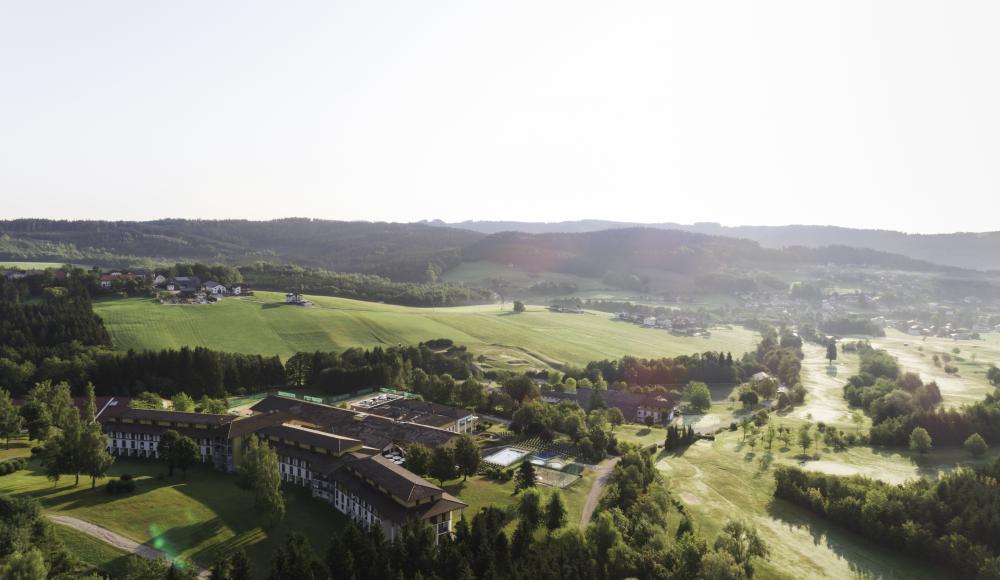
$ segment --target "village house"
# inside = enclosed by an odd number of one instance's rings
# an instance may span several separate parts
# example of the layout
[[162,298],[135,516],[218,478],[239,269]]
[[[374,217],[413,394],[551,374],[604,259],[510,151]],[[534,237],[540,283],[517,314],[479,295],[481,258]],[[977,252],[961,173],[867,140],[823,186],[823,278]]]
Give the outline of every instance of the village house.
[[220,283],[213,280],[211,280],[203,283],[202,287],[206,292],[216,296],[224,295],[228,293],[228,290],[226,286]]
[[243,283],[234,284],[229,290],[229,293],[235,296],[252,295],[253,293],[249,285]]
[[192,276],[190,277],[176,277],[169,280],[166,286],[167,291],[178,292],[185,294],[192,294],[201,290],[202,285],[201,280],[197,277]]
[[224,472],[233,472],[239,463],[244,442],[252,435],[268,443],[278,454],[280,478],[288,484],[303,486],[366,529],[378,522],[390,541],[398,535],[403,524],[411,518],[425,521],[434,526],[438,537],[452,533],[457,513],[467,505],[425,479],[405,469],[405,447],[413,441],[435,447],[451,441],[456,434],[436,428],[282,397],[268,397],[253,406],[254,415],[243,418],[227,414],[188,413],[163,410],[134,409],[112,398],[103,404],[98,419],[108,437],[108,449],[112,455],[158,459],[158,443],[163,432],[172,429],[192,438],[198,443],[202,461]]

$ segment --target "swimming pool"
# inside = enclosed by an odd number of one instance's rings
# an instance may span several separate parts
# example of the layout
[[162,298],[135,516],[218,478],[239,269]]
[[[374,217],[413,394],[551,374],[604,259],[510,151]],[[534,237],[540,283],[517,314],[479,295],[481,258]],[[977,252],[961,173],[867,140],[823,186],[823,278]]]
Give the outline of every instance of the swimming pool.
[[506,467],[519,460],[528,454],[529,452],[510,447],[507,447],[484,458],[486,462]]

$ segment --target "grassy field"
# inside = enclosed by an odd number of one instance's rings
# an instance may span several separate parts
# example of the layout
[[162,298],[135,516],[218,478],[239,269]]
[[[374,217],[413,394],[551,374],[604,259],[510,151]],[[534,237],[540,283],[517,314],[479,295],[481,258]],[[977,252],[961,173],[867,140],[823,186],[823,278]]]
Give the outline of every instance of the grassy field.
[[217,304],[196,306],[162,305],[147,299],[112,299],[95,302],[95,311],[104,319],[117,349],[154,349],[201,345],[224,351],[287,356],[299,351],[328,350],[416,343],[435,338],[448,338],[468,347],[474,354],[486,357],[484,364],[501,368],[535,368],[585,364],[590,361],[629,354],[644,357],[660,357],[714,350],[729,351],[736,355],[752,349],[758,335],[743,328],[713,328],[711,339],[678,337],[662,330],[641,328],[632,324],[613,321],[608,313],[555,314],[533,305],[525,313],[516,315],[495,305],[448,308],[414,308],[328,297],[309,297],[316,305],[310,308],[285,305],[280,293],[258,292],[254,298],[228,298]]
[[[884,349],[897,358],[905,370],[919,373],[925,382],[933,380],[938,383],[946,406],[955,406],[980,400],[993,390],[984,376],[990,364],[1000,364],[1000,334],[994,333],[983,334],[984,340],[966,341],[956,341],[951,339],[914,337],[892,329],[887,329],[887,337],[871,340],[874,346]],[[953,358],[951,364],[959,369],[958,375],[949,375],[933,363],[933,354],[950,354]],[[960,349],[958,354],[952,353],[955,348]]]
[[29,270],[36,269],[41,270],[49,268],[59,268],[66,264],[65,263],[55,262],[32,262],[4,261],[0,261],[0,268],[20,269]]
[[27,437],[11,438],[8,447],[6,440],[0,441],[0,460],[4,460],[19,457],[26,457],[31,455],[31,448],[34,443],[27,440]]
[[121,577],[125,575],[127,554],[122,551],[79,531],[56,524],[52,524],[56,536],[71,554],[95,573],[112,577]]
[[137,477],[138,488],[135,493],[121,496],[107,494],[101,486],[91,491],[89,479],[81,479],[81,485],[73,488],[73,478],[63,478],[55,485],[42,474],[31,469],[0,477],[0,493],[23,494],[38,498],[46,512],[73,516],[102,526],[179,558],[209,567],[219,554],[243,547],[259,572],[264,572],[275,549],[290,528],[306,533],[320,553],[326,550],[332,532],[340,529],[347,520],[332,507],[312,498],[298,489],[286,494],[287,512],[285,520],[272,530],[262,530],[250,493],[237,487],[232,477],[201,466],[192,469],[186,480],[179,475],[171,479],[155,479],[164,470],[158,462],[120,461],[113,466],[112,474],[130,473]]
[[[683,451],[661,455],[657,464],[673,494],[690,509],[700,532],[711,542],[728,518],[743,519],[755,525],[772,550],[770,561],[760,567],[761,578],[835,578],[858,577],[894,578],[949,578],[948,572],[873,544],[866,539],[816,518],[803,509],[773,497],[774,483],[770,468],[776,463],[800,465],[797,449],[780,449],[781,443],[776,441],[772,452],[766,452],[759,443],[755,450],[741,444],[739,432],[723,432],[713,441],[702,440]],[[923,475],[934,477],[957,466],[991,461],[998,454],[994,450],[987,459],[972,461],[960,450],[935,450],[923,459],[904,451],[875,451],[869,448],[854,448],[844,452],[833,452],[820,447],[820,461],[808,462],[804,467],[840,474],[858,473],[897,482]]]

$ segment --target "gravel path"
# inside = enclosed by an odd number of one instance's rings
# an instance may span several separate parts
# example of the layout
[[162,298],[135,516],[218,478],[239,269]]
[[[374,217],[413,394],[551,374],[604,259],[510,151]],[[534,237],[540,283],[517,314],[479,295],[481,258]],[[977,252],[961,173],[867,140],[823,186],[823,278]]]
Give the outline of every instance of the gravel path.
[[[155,559],[162,558],[171,559],[169,555],[153,548],[137,542],[122,535],[92,523],[69,516],[46,514],[48,519],[58,524],[74,529],[97,539],[127,553],[134,554],[146,559]],[[199,571],[199,578],[209,578],[210,572],[196,567]]]
[[581,515],[581,528],[586,528],[590,521],[601,495],[602,490],[606,486],[613,468],[621,458],[616,457],[615,458],[603,460],[597,467],[597,475],[591,489],[588,494]]

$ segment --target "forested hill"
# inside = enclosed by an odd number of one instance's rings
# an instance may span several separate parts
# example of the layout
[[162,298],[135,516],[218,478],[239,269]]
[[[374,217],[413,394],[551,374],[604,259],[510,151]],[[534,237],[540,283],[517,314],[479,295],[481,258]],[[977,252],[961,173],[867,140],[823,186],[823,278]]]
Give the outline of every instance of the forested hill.
[[528,234],[507,232],[488,236],[470,231],[419,224],[348,222],[302,219],[287,219],[259,222],[240,220],[207,221],[174,219],[146,222],[115,222],[31,220],[0,221],[0,260],[67,261],[113,267],[188,261],[242,266],[260,262],[384,276],[398,282],[436,282],[441,274],[463,262],[486,260],[537,272],[552,271],[595,277],[646,270],[698,274],[835,264],[918,271],[946,270],[941,266],[878,251],[840,246],[818,248],[794,247],[770,250],[753,241],[672,230],[633,228],[571,234]]
[[575,234],[529,234],[510,232],[495,234],[473,243],[463,251],[463,261],[486,260],[515,266],[530,271],[554,271],[586,276],[602,276],[607,273],[644,269],[692,274],[717,272],[729,268],[763,268],[818,264],[864,265],[890,269],[925,271],[943,270],[947,268],[901,256],[865,249],[837,246],[821,248],[794,247],[780,250],[764,248],[752,241],[671,230],[648,228],[630,228]]
[[229,220],[215,221],[173,219],[143,222],[65,221],[27,219],[0,222],[0,259],[19,260],[68,261],[114,266],[145,260],[168,262],[193,261],[239,265],[262,261],[317,267],[337,271],[378,274],[400,281],[427,281],[458,263],[461,249],[484,236],[469,231],[416,224],[327,221],[295,218],[266,221]]
[[486,234],[505,232],[517,232],[538,234],[553,233],[585,233],[611,229],[625,229],[637,227],[673,230],[744,239],[755,241],[768,248],[842,246],[865,248],[902,255],[914,259],[963,268],[983,270],[1000,269],[1000,232],[929,234],[911,234],[895,231],[847,228],[832,226],[800,225],[774,226],[742,226],[728,227],[713,223],[682,224],[669,222],[645,224],[604,220],[585,220],[554,222],[476,221],[448,223],[437,220],[426,222],[430,225],[465,229]]

